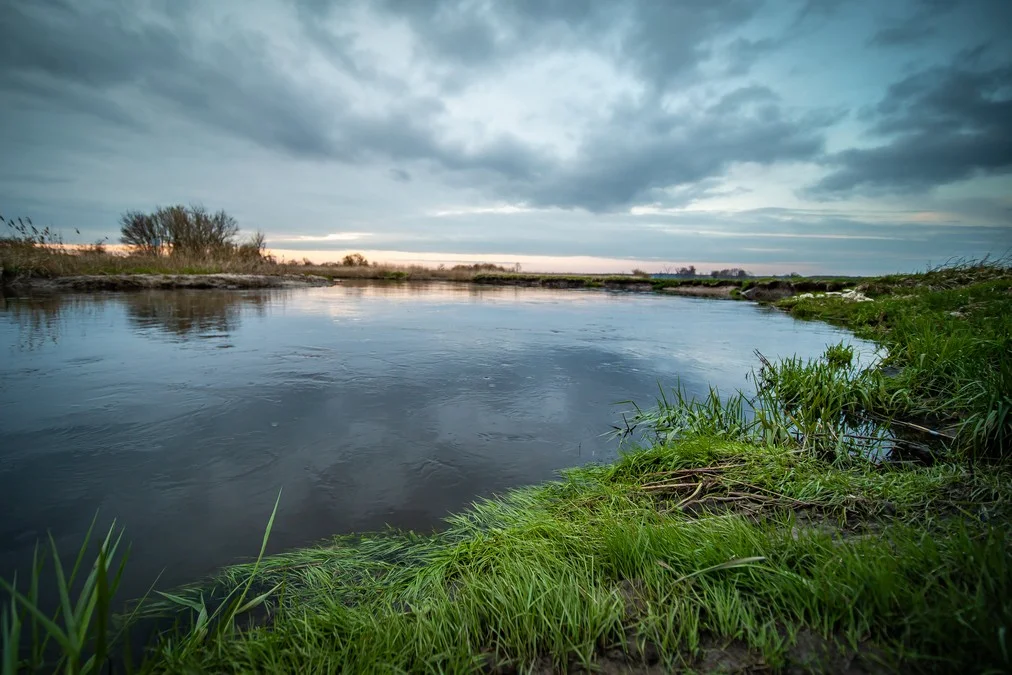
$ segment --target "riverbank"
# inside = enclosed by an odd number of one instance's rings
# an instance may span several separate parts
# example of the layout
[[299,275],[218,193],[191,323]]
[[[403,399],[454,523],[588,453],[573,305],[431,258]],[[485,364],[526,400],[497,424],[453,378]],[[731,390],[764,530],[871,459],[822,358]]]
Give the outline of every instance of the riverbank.
[[335,281],[326,277],[304,274],[297,275],[291,274],[237,274],[218,273],[214,274],[136,274],[90,275],[47,278],[29,278],[19,279],[10,284],[8,288],[33,292],[78,292],[189,289],[213,289],[226,290],[331,286]]
[[[568,470],[560,481],[508,492],[449,519],[446,531],[427,535],[392,532],[344,537],[223,571],[213,579],[143,604],[139,614],[181,622],[152,647],[138,669],[148,672],[667,672],[690,668],[698,672],[1001,672],[1010,669],[1005,633],[1012,618],[1012,550],[1006,534],[1012,485],[1008,462],[1012,273],[1007,266],[979,265],[903,277],[885,277],[861,289],[867,301],[825,294],[781,300],[778,306],[796,316],[842,324],[888,348],[888,359],[872,371],[859,368],[847,347],[835,346],[816,362],[767,362],[754,378],[760,395],[687,400],[676,392],[656,407],[631,411],[621,435],[628,451],[615,463]],[[93,621],[73,648],[87,650],[99,635]],[[101,556],[98,568],[116,571],[116,558]]]
[[637,292],[658,292],[699,297],[745,299],[767,302],[803,292],[843,291],[863,282],[860,278],[747,277],[743,278],[717,278],[709,277],[657,278],[640,274],[554,274],[518,272],[487,264],[428,267],[417,265],[397,265],[370,263],[361,257],[349,256],[350,264],[314,264],[310,262],[280,262],[262,252],[255,255],[222,254],[215,256],[129,254],[112,253],[100,246],[69,248],[58,245],[0,238],[0,285],[27,290],[132,290],[138,288],[218,288],[189,278],[227,275],[262,279],[282,277],[289,283],[306,276],[315,284],[321,280],[434,281],[466,282],[490,285],[556,288],[582,288]]
[[6,276],[2,287],[21,292],[72,292],[188,289],[240,289],[327,286],[347,280],[396,282],[417,281],[438,281],[500,286],[536,287],[554,289],[594,289],[641,293],[645,292],[705,298],[749,300],[771,302],[805,292],[837,292],[855,287],[862,280],[764,279],[751,278],[742,280],[700,278],[668,279],[614,275],[579,275],[475,272],[444,274],[423,267],[411,272],[398,269],[374,268],[285,266],[262,267],[259,273],[211,272],[199,267],[185,273],[133,272],[44,276]]

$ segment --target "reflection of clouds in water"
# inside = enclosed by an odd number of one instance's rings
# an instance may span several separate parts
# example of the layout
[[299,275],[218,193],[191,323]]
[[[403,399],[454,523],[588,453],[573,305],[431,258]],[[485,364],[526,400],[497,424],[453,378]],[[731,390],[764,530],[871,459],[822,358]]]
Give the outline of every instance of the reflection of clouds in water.
[[344,280],[341,284],[330,287],[308,289],[292,298],[291,307],[300,312],[338,316],[353,315],[361,310],[359,303],[372,300],[380,300],[386,303],[409,303],[415,305],[458,304],[480,302],[484,304],[513,304],[517,303],[543,305],[564,304],[568,306],[625,301],[618,294],[594,290],[571,289],[567,290],[441,282],[385,282]]
[[[58,346],[0,361],[0,410],[3,418],[6,465],[0,467],[0,491],[18,505],[9,527],[52,526],[67,537],[88,524],[77,517],[101,504],[104,513],[121,516],[135,544],[136,573],[146,581],[167,564],[175,581],[187,581],[239,556],[254,555],[277,489],[285,487],[271,550],[301,545],[336,532],[380,528],[385,524],[426,529],[477,497],[554,476],[556,469],[609,456],[615,445],[602,437],[630,398],[647,405],[679,376],[691,393],[704,393],[707,382],[740,387],[753,359],[752,348],[813,356],[845,334],[822,324],[806,324],[744,304],[589,291],[388,283],[286,291],[191,291],[82,296],[40,300],[37,309],[6,309],[0,316],[0,340],[16,344],[18,311],[24,321],[57,322],[62,336]],[[219,342],[198,337],[226,333],[234,348],[222,351]],[[361,320],[334,327],[334,316]]]

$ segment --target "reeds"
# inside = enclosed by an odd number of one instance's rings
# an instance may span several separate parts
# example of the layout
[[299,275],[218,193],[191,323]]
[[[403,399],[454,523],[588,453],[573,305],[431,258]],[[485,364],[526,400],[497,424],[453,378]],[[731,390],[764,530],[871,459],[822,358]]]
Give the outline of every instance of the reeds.
[[[26,671],[47,671],[74,674],[98,673],[104,668],[112,646],[121,634],[110,625],[112,602],[123,574],[128,556],[126,552],[120,553],[122,534],[113,524],[100,542],[94,559],[88,567],[81,567],[87,555],[94,525],[93,521],[76,556],[69,573],[64,569],[55,541],[50,534],[48,549],[36,546],[26,592],[19,589],[17,577],[11,583],[0,578],[0,586],[10,594],[10,601],[2,615],[3,660],[0,669],[3,675],[12,675]],[[43,608],[40,587],[48,556],[52,558],[54,581],[45,585],[46,589],[56,589],[58,604],[54,612],[47,614]],[[82,582],[79,576],[87,570]]]
[[973,457],[1005,458],[1012,442],[1012,321],[1012,267],[1008,258],[995,261],[958,261],[954,266],[933,269],[922,275],[884,277],[866,284],[875,302],[855,303],[833,297],[791,298],[778,304],[800,318],[823,320],[850,328],[861,336],[877,340],[889,353],[883,364],[893,374],[879,381],[883,388],[862,404],[869,413],[881,417],[897,416],[952,439],[954,448]]
[[[114,614],[113,603],[129,557],[128,551],[120,551],[124,532],[113,523],[99,544],[83,582],[79,576],[86,568],[82,566],[89,555],[94,519],[79,548],[69,574],[64,568],[54,539],[49,535],[48,548],[36,546],[26,592],[19,589],[17,577],[10,582],[0,578],[0,587],[9,594],[9,602],[0,615],[0,641],[3,647],[0,675],[14,675],[25,672],[62,672],[68,675],[85,675],[109,669],[114,649],[122,649],[122,656],[116,662],[132,670],[132,653],[122,639],[138,618],[152,615],[147,596],[133,602],[133,609],[126,613]],[[280,583],[251,597],[251,589],[258,574],[280,501],[280,492],[266,527],[260,551],[245,584],[235,584],[210,610],[202,593],[195,598],[159,591],[163,608],[192,612],[186,632],[185,645],[194,649],[206,640],[234,635],[240,617],[259,607],[280,588]],[[57,607],[49,614],[41,590],[56,589]],[[52,584],[42,580],[48,556],[52,558],[54,577]]]
[[[844,460],[855,457],[881,457],[890,446],[905,442],[889,431],[888,421],[905,408],[902,393],[892,390],[881,372],[873,368],[860,368],[853,363],[853,348],[841,343],[830,347],[821,358],[806,361],[792,357],[773,363],[756,352],[763,366],[749,375],[756,388],[755,394],[740,390],[725,398],[712,386],[702,398],[691,397],[679,383],[669,395],[662,390],[655,408],[645,409],[635,405],[624,426],[613,428],[621,439],[636,438],[639,429],[646,428],[648,442],[666,444],[693,438],[713,438],[749,444],[795,448],[835,460]],[[876,410],[879,416],[872,418],[867,410]]]

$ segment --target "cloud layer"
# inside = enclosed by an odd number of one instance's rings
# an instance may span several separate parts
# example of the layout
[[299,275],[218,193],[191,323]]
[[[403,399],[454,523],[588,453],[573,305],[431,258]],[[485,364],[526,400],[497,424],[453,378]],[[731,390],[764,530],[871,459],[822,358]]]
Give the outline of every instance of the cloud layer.
[[[0,158],[0,210],[36,215],[96,236],[115,236],[115,213],[177,201],[200,201],[238,213],[245,227],[266,229],[275,240],[341,248],[357,234],[395,249],[552,254],[595,255],[620,248],[632,259],[774,261],[789,240],[790,258],[841,268],[825,241],[938,241],[939,228],[984,228],[967,250],[976,255],[1001,246],[1011,229],[1012,52],[1000,28],[1012,21],[1008,3],[999,0],[874,2],[723,0],[672,3],[661,0],[609,3],[557,0],[502,3],[474,0],[199,3],[162,0],[44,0],[0,5],[1,142],[12,150]],[[744,245],[764,232],[775,245]],[[769,208],[792,216],[768,221]]]

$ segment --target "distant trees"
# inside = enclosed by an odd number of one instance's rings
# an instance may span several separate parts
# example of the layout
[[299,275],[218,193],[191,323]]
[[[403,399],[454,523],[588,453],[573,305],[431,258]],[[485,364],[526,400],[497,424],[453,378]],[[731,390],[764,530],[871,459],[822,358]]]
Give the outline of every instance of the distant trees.
[[725,269],[715,270],[710,273],[711,278],[746,278],[751,276],[751,274],[745,270],[740,268],[727,268]]
[[638,268],[634,268],[631,273],[633,277],[651,277],[650,273],[642,269]]
[[150,213],[131,211],[125,213],[120,217],[121,242],[133,247],[137,252],[147,255],[188,255],[198,257],[210,257],[220,255],[238,255],[244,258],[263,258],[266,247],[265,235],[258,231],[246,241],[238,242],[239,227],[236,219],[223,210],[212,213],[199,204],[188,207],[177,206],[161,207]]
[[473,264],[458,264],[449,269],[453,271],[488,272],[501,272],[518,271],[518,269],[515,265],[512,269],[507,269],[506,267],[492,263],[475,263]]
[[664,267],[660,276],[665,277],[682,277],[691,278],[697,276],[696,266],[692,265],[685,267],[675,268],[669,265]]
[[341,266],[356,267],[367,267],[371,263],[360,253],[355,253],[349,254],[344,256],[341,262]]

